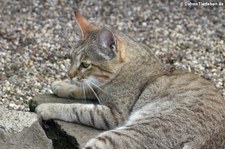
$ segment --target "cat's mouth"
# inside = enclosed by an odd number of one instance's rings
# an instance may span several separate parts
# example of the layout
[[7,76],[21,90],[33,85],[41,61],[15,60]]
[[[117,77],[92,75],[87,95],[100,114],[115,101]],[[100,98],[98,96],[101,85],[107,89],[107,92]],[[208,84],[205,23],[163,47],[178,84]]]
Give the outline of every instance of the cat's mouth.
[[84,78],[83,78],[80,77],[76,79],[80,82],[84,82]]
[[84,78],[72,78],[71,80],[71,84],[74,84],[79,86],[84,84],[85,80]]

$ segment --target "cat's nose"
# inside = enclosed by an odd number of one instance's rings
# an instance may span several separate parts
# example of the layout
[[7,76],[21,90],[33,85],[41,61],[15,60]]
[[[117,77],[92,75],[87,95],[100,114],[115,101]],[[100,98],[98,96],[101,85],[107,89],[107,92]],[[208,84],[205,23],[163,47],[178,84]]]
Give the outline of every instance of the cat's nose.
[[68,74],[69,78],[72,78],[70,79],[74,78],[75,75],[74,74],[69,72]]
[[71,68],[68,72],[69,79],[70,77],[71,79],[75,77],[76,73],[77,73],[76,70],[72,69]]
[[78,77],[77,79],[78,81],[83,82],[84,77],[83,79],[83,77]]

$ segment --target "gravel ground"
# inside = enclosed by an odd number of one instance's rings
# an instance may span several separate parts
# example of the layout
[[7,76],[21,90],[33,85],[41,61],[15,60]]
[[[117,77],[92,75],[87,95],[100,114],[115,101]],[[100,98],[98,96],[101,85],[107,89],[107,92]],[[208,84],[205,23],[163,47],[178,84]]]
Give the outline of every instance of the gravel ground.
[[171,64],[176,67],[184,69],[201,75],[212,81],[225,97],[225,2],[217,1],[223,3],[223,6],[192,6],[175,1],[161,0],[132,0],[128,1],[124,0],[112,1],[104,0],[100,1],[94,0],[87,0],[81,1],[73,0],[0,0],[0,105],[10,109],[27,111],[29,108],[27,104],[36,94],[51,93],[50,85],[52,81],[65,78],[67,69],[69,64],[68,54],[70,47],[67,39],[75,44],[79,39],[79,33],[78,28],[73,19],[73,13],[72,6],[78,8],[81,13],[92,22],[100,26],[106,26],[115,28],[131,36],[137,41],[149,45],[162,60],[166,64]]

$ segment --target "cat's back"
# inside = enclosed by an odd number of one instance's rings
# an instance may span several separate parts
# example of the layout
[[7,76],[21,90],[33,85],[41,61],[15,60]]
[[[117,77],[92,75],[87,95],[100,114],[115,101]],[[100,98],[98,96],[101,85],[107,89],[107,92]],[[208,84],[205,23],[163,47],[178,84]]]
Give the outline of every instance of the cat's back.
[[[171,142],[177,142],[174,144],[183,144],[182,141],[190,139],[191,144],[187,143],[187,146],[198,148],[210,148],[220,147],[220,145],[225,144],[223,141],[225,138],[225,102],[221,94],[216,89],[212,83],[194,74],[179,72],[175,72],[168,75],[164,75],[156,79],[148,85],[134,106],[133,112],[130,118],[130,123],[138,123],[139,126],[148,127],[153,130],[148,132],[151,134],[157,132],[157,135],[161,136],[165,136],[169,135],[166,140],[162,140],[162,145]],[[171,147],[175,147],[172,144]]]
[[225,102],[221,94],[211,82],[197,75],[180,71],[175,71],[171,73],[163,75],[159,77],[153,81],[149,83],[139,100],[137,104],[141,104],[142,101],[150,102],[165,102],[163,101],[173,102],[179,104],[184,104],[184,106],[186,106],[196,104],[194,105],[198,104],[201,106],[205,105],[208,109],[210,107],[216,109],[225,109]]
[[[164,96],[165,96],[169,95],[171,100],[175,99],[175,101],[180,101],[184,100],[193,101],[194,99],[203,100],[207,100],[211,102],[219,103],[224,104],[224,101],[222,96],[213,84],[209,81],[195,74],[181,71],[177,70],[179,71],[175,71],[170,74],[160,77],[153,83],[148,87],[151,88],[155,88],[156,85],[160,85],[160,89],[158,90],[159,95]],[[183,97],[184,98],[179,98],[179,97]],[[160,90],[161,92],[160,94],[159,92]]]

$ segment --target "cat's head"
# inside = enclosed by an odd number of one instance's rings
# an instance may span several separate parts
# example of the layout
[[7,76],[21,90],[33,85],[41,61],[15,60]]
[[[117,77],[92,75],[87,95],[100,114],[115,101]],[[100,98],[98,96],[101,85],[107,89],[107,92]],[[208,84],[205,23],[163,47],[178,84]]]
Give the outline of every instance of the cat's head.
[[86,82],[93,83],[100,86],[108,82],[117,75],[121,67],[125,62],[125,53],[124,44],[122,40],[114,33],[110,30],[106,28],[99,28],[89,22],[77,12],[75,12],[75,19],[81,31],[82,37],[81,41],[71,53],[71,66],[68,72],[69,77],[76,82]]

